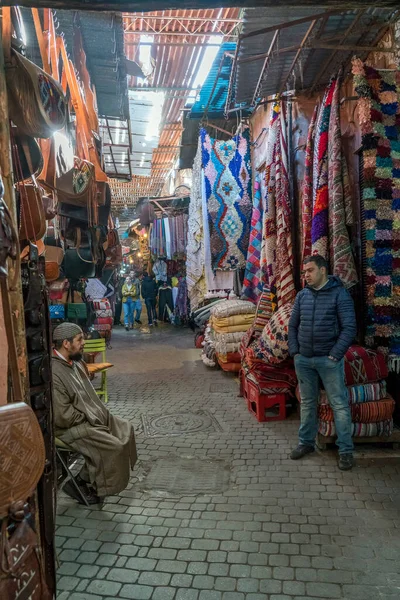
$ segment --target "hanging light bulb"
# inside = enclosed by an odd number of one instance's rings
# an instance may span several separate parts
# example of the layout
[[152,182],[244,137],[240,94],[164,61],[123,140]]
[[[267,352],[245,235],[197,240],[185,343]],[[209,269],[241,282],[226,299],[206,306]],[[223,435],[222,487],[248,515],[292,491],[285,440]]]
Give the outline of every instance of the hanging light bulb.
[[138,252],[137,256],[140,258],[142,256],[141,252]]
[[146,239],[148,236],[147,232],[146,234],[145,232],[143,237]]

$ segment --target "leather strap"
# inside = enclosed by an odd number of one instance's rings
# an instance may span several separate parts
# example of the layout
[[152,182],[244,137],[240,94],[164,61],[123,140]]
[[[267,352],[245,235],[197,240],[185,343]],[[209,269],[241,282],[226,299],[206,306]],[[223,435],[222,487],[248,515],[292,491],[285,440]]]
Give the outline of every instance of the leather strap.
[[4,57],[5,63],[11,63],[11,46],[12,28],[11,11],[11,7],[2,7],[2,41]]
[[[19,402],[24,400],[24,397],[18,365],[18,355],[15,340],[14,321],[6,278],[0,280],[3,311],[10,363],[10,368],[13,390],[14,402]],[[19,265],[19,259],[17,256],[16,260]]]

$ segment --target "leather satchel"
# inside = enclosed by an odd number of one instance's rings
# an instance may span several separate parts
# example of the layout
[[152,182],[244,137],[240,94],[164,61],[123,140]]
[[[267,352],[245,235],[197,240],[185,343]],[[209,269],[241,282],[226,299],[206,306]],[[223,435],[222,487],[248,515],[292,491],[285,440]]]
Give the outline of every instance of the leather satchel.
[[[7,517],[9,506],[16,500],[25,500],[32,495],[43,472],[45,463],[45,451],[43,438],[37,418],[31,408],[23,402],[15,402],[0,407],[0,453],[2,464],[2,481],[6,482],[6,486],[0,485],[0,518]],[[1,599],[5,597],[0,594]]]
[[[43,170],[43,156],[38,143],[34,138],[18,132],[17,127],[12,127],[11,131],[14,179],[17,182],[24,180],[30,179],[32,175],[37,175]],[[29,165],[26,155],[28,151],[31,161]]]
[[35,241],[40,239],[46,234],[46,221],[42,197],[42,190],[35,182],[27,184],[23,182],[17,186],[20,193],[20,209],[21,219],[19,235],[20,241],[24,240]]
[[21,132],[33,137],[48,138],[56,131],[61,129],[65,126],[67,118],[67,101],[61,86],[54,78],[47,74],[35,64],[11,47],[12,31],[11,9],[3,7],[7,9],[2,11],[2,37],[5,65],[5,72],[7,87],[9,111],[11,119],[19,128]]
[[55,281],[59,278],[60,274],[60,265],[62,264],[64,256],[64,252],[62,248],[54,246],[46,246],[45,261],[45,278],[47,282]]

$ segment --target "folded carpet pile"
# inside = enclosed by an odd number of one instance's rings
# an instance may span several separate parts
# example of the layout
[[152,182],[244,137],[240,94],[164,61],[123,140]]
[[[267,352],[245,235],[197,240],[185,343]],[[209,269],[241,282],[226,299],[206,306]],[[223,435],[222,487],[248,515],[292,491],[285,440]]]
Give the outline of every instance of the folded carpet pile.
[[[393,430],[393,414],[395,407],[395,403],[392,397],[387,394],[385,378],[388,374],[385,356],[381,353],[355,345],[350,347],[345,356],[345,380],[347,387],[349,403],[351,408],[352,426],[352,437],[361,437],[390,436]],[[325,436],[332,436],[336,435],[334,420],[334,412],[329,404],[328,396],[326,391],[321,390],[318,409],[319,425],[318,429],[319,433]]]

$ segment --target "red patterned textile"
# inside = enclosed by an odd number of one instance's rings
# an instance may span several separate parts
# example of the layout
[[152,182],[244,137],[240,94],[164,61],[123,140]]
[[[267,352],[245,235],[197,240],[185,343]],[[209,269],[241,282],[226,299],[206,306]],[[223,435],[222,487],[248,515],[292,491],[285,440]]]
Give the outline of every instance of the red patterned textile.
[[[352,423],[374,423],[387,420],[392,418],[395,406],[394,400],[389,395],[386,399],[374,402],[368,402],[351,405]],[[318,415],[320,419],[327,422],[330,421],[334,421],[334,413],[330,405],[320,405],[318,408]]]
[[302,254],[303,260],[312,254],[312,249],[311,232],[313,208],[313,162],[314,150],[315,126],[319,105],[317,104],[314,109],[314,112],[309,126],[305,154],[305,169],[302,188],[302,224],[303,228],[302,235]]
[[347,386],[376,382],[387,378],[388,372],[385,356],[381,353],[355,345],[350,347],[345,356],[345,381]]

